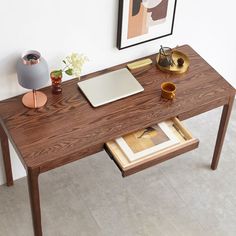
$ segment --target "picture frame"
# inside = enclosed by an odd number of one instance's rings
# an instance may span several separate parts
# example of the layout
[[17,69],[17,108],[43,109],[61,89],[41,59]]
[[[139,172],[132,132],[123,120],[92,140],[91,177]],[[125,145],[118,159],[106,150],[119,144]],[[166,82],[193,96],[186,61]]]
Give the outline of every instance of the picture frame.
[[153,40],[172,35],[173,31],[175,15],[177,0],[119,0],[118,26],[117,39],[117,46],[119,50],[123,49]]
[[167,124],[166,122],[162,122],[158,124],[150,127],[146,129],[140,130],[133,133],[128,134],[122,137],[116,139],[115,141],[122,151],[128,160],[131,162],[135,161],[164,149],[170,147],[179,143],[178,139],[174,133]]

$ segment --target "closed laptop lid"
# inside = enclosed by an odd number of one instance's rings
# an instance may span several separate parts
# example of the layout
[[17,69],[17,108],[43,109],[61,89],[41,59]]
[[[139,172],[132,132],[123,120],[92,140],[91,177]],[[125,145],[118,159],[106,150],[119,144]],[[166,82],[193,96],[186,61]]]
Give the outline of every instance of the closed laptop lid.
[[97,107],[123,98],[140,92],[144,90],[144,89],[131,73],[130,73],[128,69],[124,68],[119,70],[104,74],[84,81],[78,82],[78,86],[82,91],[93,107]]

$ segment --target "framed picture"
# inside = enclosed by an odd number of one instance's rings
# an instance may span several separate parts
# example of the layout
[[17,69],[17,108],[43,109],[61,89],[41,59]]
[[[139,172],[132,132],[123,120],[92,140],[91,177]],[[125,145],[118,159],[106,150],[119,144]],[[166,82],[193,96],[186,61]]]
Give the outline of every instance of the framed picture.
[[128,134],[115,140],[118,145],[130,162],[135,161],[139,159],[152,154],[156,152],[179,143],[178,139],[171,128],[164,122],[163,122],[154,126]]
[[176,5],[177,0],[119,0],[119,14],[118,25],[117,46],[119,49],[123,49],[129,47],[156,39],[167,36],[172,34],[173,30],[175,13]]

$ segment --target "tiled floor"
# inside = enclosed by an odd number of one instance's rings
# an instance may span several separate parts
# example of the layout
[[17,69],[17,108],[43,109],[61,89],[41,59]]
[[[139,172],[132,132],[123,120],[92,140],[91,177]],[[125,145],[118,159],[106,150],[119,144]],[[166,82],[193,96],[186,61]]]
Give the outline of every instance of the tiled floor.
[[[206,236],[214,236],[218,235],[225,236],[236,236],[236,108],[235,104],[225,142],[219,167],[217,171],[211,171],[210,166],[221,110],[217,109],[186,121],[185,124],[200,141],[200,148],[171,160],[126,178],[122,178],[120,173],[113,161],[103,152],[77,162],[41,175],[40,181],[42,220],[44,235],[51,236],[80,236],[84,235],[95,236],[163,236],[167,235],[174,236]],[[9,188],[5,186],[0,186],[0,236],[33,236],[26,179],[24,178],[15,182],[14,187]]]

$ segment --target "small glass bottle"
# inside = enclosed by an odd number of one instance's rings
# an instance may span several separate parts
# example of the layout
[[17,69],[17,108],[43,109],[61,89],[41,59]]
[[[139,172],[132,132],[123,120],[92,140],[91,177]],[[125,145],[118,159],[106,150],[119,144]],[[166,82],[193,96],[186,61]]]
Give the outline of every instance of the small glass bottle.
[[62,79],[62,75],[55,75],[52,71],[50,74],[52,85],[52,93],[54,94],[58,94],[62,93],[62,89],[61,85]]
[[158,64],[163,67],[168,67],[172,65],[172,52],[171,48],[167,47],[161,47],[159,51],[159,57]]

